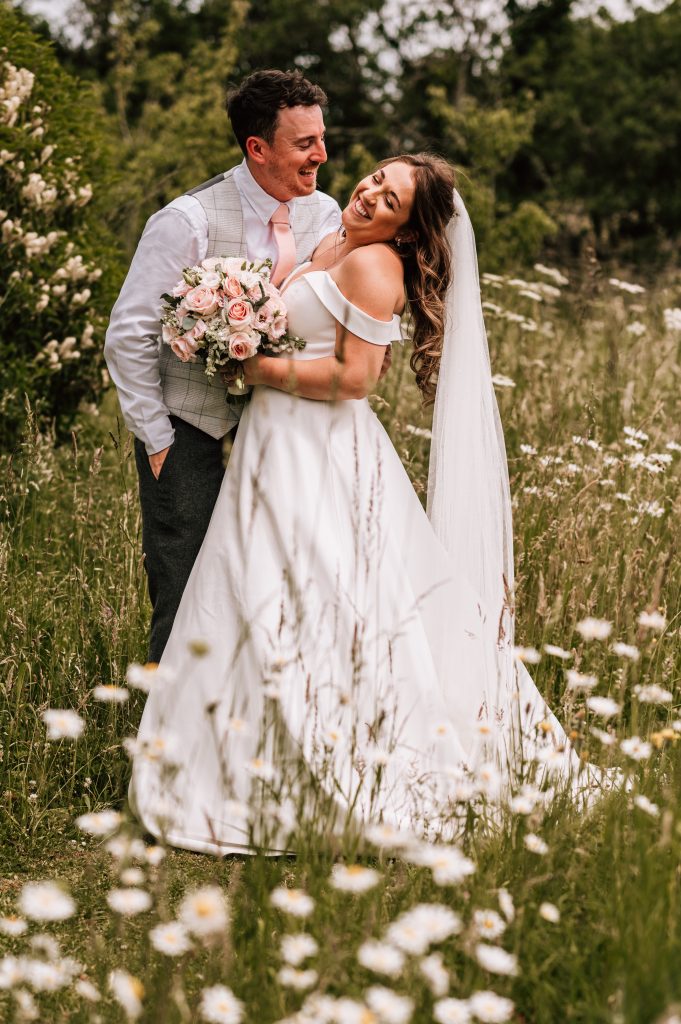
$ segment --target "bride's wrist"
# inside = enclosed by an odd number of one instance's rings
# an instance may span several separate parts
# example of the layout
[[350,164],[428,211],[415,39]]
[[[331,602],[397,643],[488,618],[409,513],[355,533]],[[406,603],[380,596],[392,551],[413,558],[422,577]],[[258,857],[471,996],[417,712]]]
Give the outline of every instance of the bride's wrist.
[[244,378],[245,385],[254,385],[264,383],[262,370],[264,357],[258,354],[243,361],[242,366]]

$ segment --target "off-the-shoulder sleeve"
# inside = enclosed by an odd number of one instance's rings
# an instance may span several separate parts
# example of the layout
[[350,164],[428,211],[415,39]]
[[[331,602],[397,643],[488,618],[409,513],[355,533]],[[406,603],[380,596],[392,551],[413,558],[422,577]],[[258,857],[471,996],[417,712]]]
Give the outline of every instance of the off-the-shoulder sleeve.
[[350,302],[344,295],[330,276],[325,271],[314,271],[302,276],[301,280],[306,282],[333,317],[353,334],[365,341],[384,346],[396,341],[402,342],[400,315],[395,314],[390,321],[376,319]]

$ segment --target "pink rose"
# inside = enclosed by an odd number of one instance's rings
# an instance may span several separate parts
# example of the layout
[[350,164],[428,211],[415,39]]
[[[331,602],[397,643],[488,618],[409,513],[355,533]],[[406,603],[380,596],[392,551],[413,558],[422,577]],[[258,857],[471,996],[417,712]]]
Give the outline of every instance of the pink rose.
[[234,276],[230,276],[225,279],[223,286],[223,290],[228,297],[233,298],[243,295],[243,291],[242,287],[237,277]]
[[262,297],[262,292],[265,288],[261,289],[261,284],[259,282],[249,287],[247,294],[249,298],[254,302],[259,301]]
[[198,347],[198,342],[188,334],[184,334],[175,338],[170,342],[170,346],[175,355],[183,362],[196,361],[196,351]]
[[186,336],[190,337],[196,340],[200,340],[205,334],[207,330],[207,325],[203,320],[199,319],[190,331],[186,332]]
[[256,354],[259,342],[259,337],[255,332],[241,331],[237,331],[231,335],[229,343],[229,353],[231,358],[238,360],[244,360],[251,357]]
[[172,294],[175,297],[184,297],[190,289],[189,285],[184,279],[176,285],[173,289]]
[[203,316],[208,316],[215,312],[219,305],[217,297],[213,289],[201,285],[191,289],[184,298],[184,302],[192,311],[197,312]]
[[241,327],[250,324],[253,320],[253,310],[251,305],[242,299],[238,298],[232,298],[227,306],[227,318],[230,325]]

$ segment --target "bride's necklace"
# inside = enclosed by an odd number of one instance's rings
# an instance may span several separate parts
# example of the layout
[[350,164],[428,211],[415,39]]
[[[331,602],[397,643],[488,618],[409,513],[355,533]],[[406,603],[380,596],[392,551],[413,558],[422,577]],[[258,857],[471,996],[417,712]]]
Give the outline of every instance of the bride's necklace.
[[310,261],[301,272],[300,266],[290,277],[286,283],[286,288],[293,284],[311,272],[327,271],[341,261],[346,254],[344,245],[345,241],[345,235],[340,234],[343,229],[341,228],[338,233],[338,238],[321,257],[318,262]]
[[324,252],[318,264],[311,260],[311,266],[314,270],[327,271],[341,261],[346,254],[345,247],[346,239],[344,229],[340,228],[337,234],[337,238],[329,248]]

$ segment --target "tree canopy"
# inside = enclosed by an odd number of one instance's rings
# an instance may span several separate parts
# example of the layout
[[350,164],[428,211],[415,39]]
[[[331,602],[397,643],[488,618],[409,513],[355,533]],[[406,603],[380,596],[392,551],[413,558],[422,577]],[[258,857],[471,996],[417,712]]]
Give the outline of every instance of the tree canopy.
[[487,5],[464,0],[431,6],[396,4],[391,11],[375,0],[134,0],[73,0],[72,10],[80,31],[79,42],[56,38],[56,52],[63,66],[95,84],[115,132],[121,177],[117,202],[118,224],[130,248],[146,216],[173,195],[240,158],[223,109],[225,87],[258,67],[300,68],[325,89],[331,101],[327,119],[330,163],[324,168],[320,183],[343,201],[356,178],[376,159],[402,150],[435,149],[458,167],[461,186],[476,211],[485,260],[532,259],[549,237],[577,249],[585,239],[607,256],[672,251],[681,227],[681,198],[676,182],[681,142],[681,71],[681,0],[673,0],[659,14],[637,9],[630,21],[616,22],[603,10],[588,18],[575,17],[576,0],[500,0],[499,17],[490,17]]

